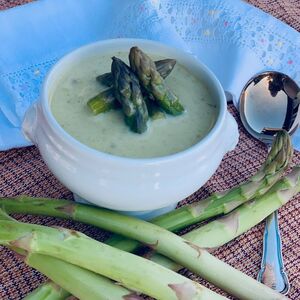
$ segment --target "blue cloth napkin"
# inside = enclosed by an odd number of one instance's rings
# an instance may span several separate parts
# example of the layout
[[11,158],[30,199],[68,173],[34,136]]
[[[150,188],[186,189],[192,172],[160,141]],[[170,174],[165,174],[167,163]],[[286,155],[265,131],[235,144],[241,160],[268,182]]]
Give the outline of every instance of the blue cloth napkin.
[[[193,53],[213,70],[220,80],[224,88],[237,96],[248,79],[257,72],[273,69],[286,73],[300,83],[300,34],[285,24],[242,1],[232,0],[188,0],[129,0],[40,0],[29,4],[0,12],[0,150],[30,145],[21,134],[21,124],[26,110],[38,98],[42,82],[47,72],[60,57],[79,46],[103,39],[123,37],[133,37],[157,40]],[[296,148],[300,149],[300,131],[293,137]]]

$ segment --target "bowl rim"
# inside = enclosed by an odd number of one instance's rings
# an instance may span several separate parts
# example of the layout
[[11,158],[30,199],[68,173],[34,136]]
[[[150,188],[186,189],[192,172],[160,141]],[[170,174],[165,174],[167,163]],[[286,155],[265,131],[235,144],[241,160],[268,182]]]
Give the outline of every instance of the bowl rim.
[[[44,115],[51,129],[59,134],[66,143],[70,145],[79,152],[92,155],[96,157],[125,163],[146,164],[170,162],[189,156],[198,152],[200,148],[205,147],[215,135],[216,136],[221,129],[226,117],[227,105],[225,93],[220,82],[214,73],[194,55],[181,49],[169,46],[160,42],[145,39],[131,38],[117,38],[97,41],[80,47],[68,53],[57,61],[47,74],[42,85],[41,96],[41,104]],[[57,69],[73,57],[92,48],[118,42],[122,44],[148,44],[155,47],[163,48],[167,51],[177,52],[181,55],[188,56],[193,59],[200,69],[204,71],[211,81],[220,101],[219,106],[219,111],[217,119],[214,125],[206,135],[199,141],[195,144],[181,151],[169,155],[145,158],[120,156],[103,152],[88,146],[79,141],[62,128],[51,112],[50,103],[49,99],[51,82],[54,80]]]

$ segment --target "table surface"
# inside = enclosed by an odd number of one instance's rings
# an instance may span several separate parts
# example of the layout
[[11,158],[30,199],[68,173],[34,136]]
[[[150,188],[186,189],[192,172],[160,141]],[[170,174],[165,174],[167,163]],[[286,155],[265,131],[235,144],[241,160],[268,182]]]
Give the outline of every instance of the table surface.
[[[72,199],[71,193],[56,180],[43,162],[35,146],[22,149],[16,149],[0,153],[0,196],[15,196],[21,194],[37,196]],[[183,201],[180,205],[197,201],[216,191],[223,191],[245,180],[257,170],[265,158],[267,153],[265,146],[248,135],[241,126],[235,107],[228,107],[239,123],[240,139],[235,150],[227,154],[214,176],[197,192]],[[300,298],[300,200],[300,195],[295,197],[279,211],[279,220],[282,236],[284,259],[291,285],[289,298],[296,300]],[[28,267],[16,256],[6,248],[0,247],[0,299],[6,300],[21,299],[29,292],[35,288],[46,279],[43,275]],[[259,270],[262,251],[263,224],[261,223],[233,241],[215,251],[214,255],[238,269],[255,278]],[[300,32],[300,0],[249,0],[248,2],[262,9],[285,22]],[[76,229],[99,240],[105,240],[107,234],[93,227],[69,221],[64,221],[49,217],[15,216],[20,220],[51,226],[56,225]],[[0,0],[0,10],[30,2],[30,0]],[[187,270],[183,270],[183,274],[212,288],[220,291],[204,281]],[[300,153],[296,151],[291,166],[300,163]]]

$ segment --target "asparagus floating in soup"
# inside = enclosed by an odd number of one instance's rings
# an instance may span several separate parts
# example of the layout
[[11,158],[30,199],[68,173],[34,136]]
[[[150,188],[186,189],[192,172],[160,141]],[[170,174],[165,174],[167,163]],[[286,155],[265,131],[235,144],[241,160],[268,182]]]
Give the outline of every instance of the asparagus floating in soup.
[[[202,81],[189,72],[186,68],[177,62],[173,70],[165,80],[166,84],[179,98],[185,110],[183,114],[176,116],[167,115],[163,118],[159,118],[149,122],[148,130],[141,134],[132,133],[124,122],[124,116],[121,110],[114,110],[94,116],[87,106],[87,100],[92,98],[102,90],[106,90],[107,86],[100,84],[95,78],[101,74],[110,72],[111,66],[111,57],[116,56],[128,64],[128,52],[118,52],[100,56],[94,56],[77,62],[60,80],[51,97],[51,106],[52,112],[57,121],[66,132],[82,143],[97,150],[119,156],[135,158],[149,158],[170,155],[185,150],[198,142],[208,133],[215,123],[218,114],[218,110],[207,88]],[[164,59],[156,55],[150,55],[153,60]]]

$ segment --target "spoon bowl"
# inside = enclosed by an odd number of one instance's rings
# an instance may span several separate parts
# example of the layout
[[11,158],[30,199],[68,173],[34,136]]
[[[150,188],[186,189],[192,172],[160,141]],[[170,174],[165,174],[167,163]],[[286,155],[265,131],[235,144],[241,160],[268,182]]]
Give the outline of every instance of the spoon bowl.
[[256,75],[249,80],[242,91],[239,101],[240,116],[243,124],[247,131],[254,137],[269,145],[271,144],[278,130],[284,129],[293,135],[299,124],[300,120],[299,106],[300,98],[298,85],[289,77],[282,73],[274,71],[268,71]]

